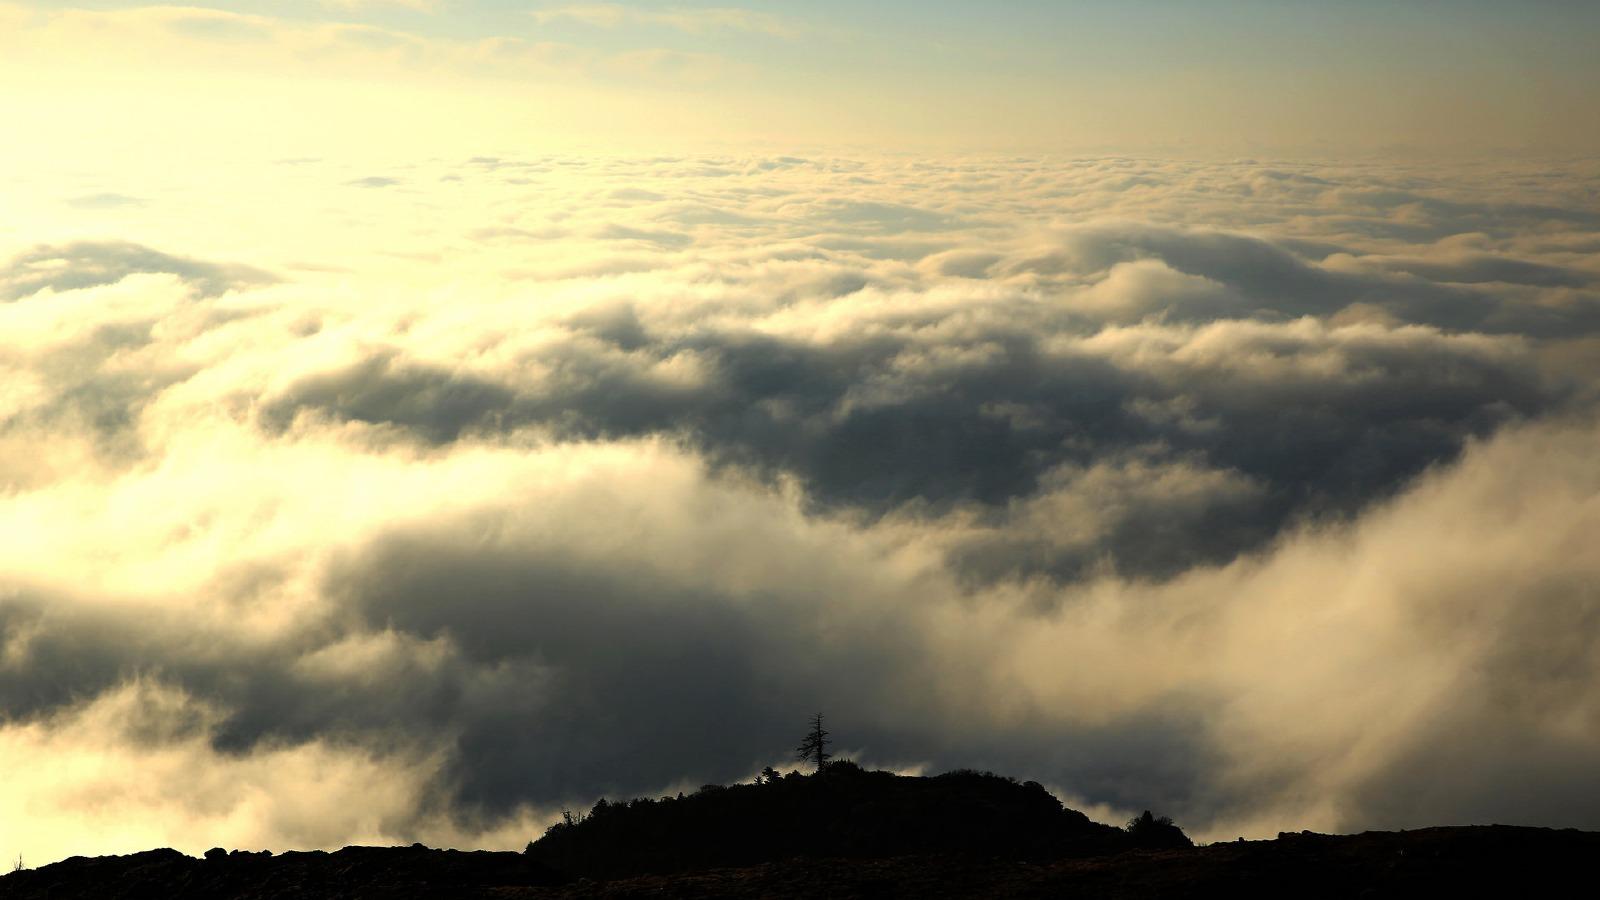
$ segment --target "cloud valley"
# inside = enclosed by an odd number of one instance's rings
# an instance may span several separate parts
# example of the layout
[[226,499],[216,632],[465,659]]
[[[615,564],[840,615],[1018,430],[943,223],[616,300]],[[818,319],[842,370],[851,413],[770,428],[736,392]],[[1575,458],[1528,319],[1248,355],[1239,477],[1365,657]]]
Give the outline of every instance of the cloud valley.
[[[324,846],[375,840],[518,846],[566,807],[744,777],[784,758],[806,713],[824,708],[844,750],[864,763],[901,769],[988,768],[1038,780],[1107,819],[1150,806],[1203,838],[1476,821],[1592,825],[1600,580],[1595,348],[1600,322],[1600,217],[1592,163],[1419,171],[1397,161],[1342,166],[1142,160],[481,157],[370,169],[319,161],[262,168],[261,188],[279,198],[253,236],[202,233],[200,194],[60,179],[29,201],[62,221],[45,240],[7,233],[0,273],[0,528],[0,767],[30,775],[0,800],[30,861],[156,845]],[[75,199],[115,190],[143,201],[63,214]],[[313,199],[336,195],[339,225],[319,227]]]

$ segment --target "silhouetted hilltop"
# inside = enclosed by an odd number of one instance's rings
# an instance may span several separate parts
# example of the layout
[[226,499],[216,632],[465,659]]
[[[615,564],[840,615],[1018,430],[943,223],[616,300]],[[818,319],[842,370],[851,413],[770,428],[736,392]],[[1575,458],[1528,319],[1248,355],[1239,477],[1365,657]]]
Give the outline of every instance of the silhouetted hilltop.
[[0,877],[0,900],[201,900],[206,897],[251,900],[469,898],[476,900],[577,900],[581,898],[1087,897],[1092,898],[1529,896],[1581,883],[1600,854],[1600,833],[1500,826],[1443,828],[1338,836],[1288,832],[1271,841],[1230,842],[1195,848],[1172,823],[1147,812],[1122,829],[1093,822],[1062,805],[1038,784],[970,771],[911,778],[834,762],[815,775],[776,776],[754,785],[710,786],[682,798],[597,804],[592,813],[556,826],[522,853],[355,847],[333,852],[247,853],[212,850],[199,860],[169,849],[94,859],[80,857]]
[[686,797],[598,803],[587,816],[556,826],[527,848],[529,858],[574,875],[601,877],[743,865],[800,857],[876,857],[951,852],[1036,860],[1103,853],[1140,846],[1188,846],[1188,841],[1172,824],[1150,826],[1142,835],[1090,821],[1084,814],[1066,808],[1042,786],[987,773],[959,771],[933,777],[915,777],[862,769],[851,762],[834,762],[812,775],[791,774],[748,785],[709,785]]

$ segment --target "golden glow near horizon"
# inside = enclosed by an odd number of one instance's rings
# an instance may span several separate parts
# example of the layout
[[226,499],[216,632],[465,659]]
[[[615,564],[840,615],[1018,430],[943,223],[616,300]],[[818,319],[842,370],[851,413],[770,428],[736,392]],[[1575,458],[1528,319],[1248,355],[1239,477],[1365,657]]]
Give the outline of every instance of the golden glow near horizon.
[[115,145],[121,154],[153,162],[200,154],[292,154],[292,150],[417,154],[467,148],[671,152],[761,141],[790,148],[866,146],[990,152],[1180,148],[1187,152],[1344,152],[1409,146],[1425,152],[1592,151],[1600,132],[1593,86],[1600,70],[1588,48],[1595,15],[1563,4],[1459,4],[1449,16],[1356,3],[1335,16],[1307,9],[1298,15],[1246,0],[1189,10],[1175,4],[1023,3],[984,12],[955,3],[854,12],[827,4],[746,10],[645,4],[530,5],[464,0],[443,4],[223,3],[191,6],[0,4],[0,88],[21,159],[86,158]]
[[[1600,648],[1590,630],[1600,578],[1596,387],[1600,380],[1600,136],[1593,12],[1566,4],[1339,4],[1338,14],[1265,3],[960,3],[546,4],[465,0],[0,6],[0,703],[0,857],[31,863],[159,846],[284,848],[394,842],[518,848],[557,813],[606,795],[659,794],[781,765],[806,714],[823,707],[846,755],[898,771],[978,766],[1038,780],[1104,821],[1155,808],[1201,838],[1482,821],[1593,825]],[[653,745],[673,728],[681,756]]]

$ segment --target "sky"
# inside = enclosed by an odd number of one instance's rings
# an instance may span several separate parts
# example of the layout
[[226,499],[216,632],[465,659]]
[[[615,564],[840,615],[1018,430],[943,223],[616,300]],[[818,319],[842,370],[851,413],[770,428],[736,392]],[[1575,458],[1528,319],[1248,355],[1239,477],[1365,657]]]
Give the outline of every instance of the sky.
[[806,147],[897,147],[988,152],[1147,149],[1294,154],[1406,149],[1422,152],[1586,152],[1600,136],[1599,63],[1593,48],[1600,10],[1580,2],[1269,2],[1262,0],[1107,2],[771,2],[734,7],[671,3],[540,3],[523,0],[293,0],[157,6],[117,1],[79,4],[0,4],[3,84],[12,127],[99,146],[140,128],[143,150],[236,153],[265,147],[289,156],[299,147],[446,149],[509,147],[644,151],[764,142],[786,152]]
[[155,847],[285,849],[385,843],[513,849],[600,797],[661,796],[789,766],[810,714],[822,709],[842,756],[904,773],[975,767],[1037,781],[1102,822],[1153,809],[1201,840],[1490,822],[1600,828],[1600,557],[1591,546],[1600,524],[1600,11],[1580,3],[939,3],[589,4],[369,2],[0,4],[0,575],[0,856],[29,863]]

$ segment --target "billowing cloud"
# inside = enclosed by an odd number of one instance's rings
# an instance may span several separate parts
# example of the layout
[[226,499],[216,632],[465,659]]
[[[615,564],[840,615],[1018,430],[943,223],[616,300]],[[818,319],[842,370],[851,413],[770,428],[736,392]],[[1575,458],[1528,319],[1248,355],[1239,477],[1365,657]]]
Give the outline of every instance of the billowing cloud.
[[[22,239],[0,276],[0,720],[0,767],[39,774],[0,802],[0,815],[32,822],[20,849],[29,861],[163,844],[279,847],[415,840],[517,847],[560,810],[608,794],[663,793],[783,764],[805,714],[823,708],[846,754],[893,768],[980,766],[1039,780],[1105,816],[1154,807],[1203,837],[1472,821],[1592,824],[1598,570],[1588,546],[1600,521],[1596,404],[1596,217],[1562,189],[1582,173],[1540,169],[1514,203],[1468,170],[1423,183],[1401,164],[1355,168],[1161,162],[697,157],[637,159],[485,156],[379,168],[313,160],[260,173],[275,197],[263,228],[239,237],[186,229],[205,197],[129,184],[149,204],[117,211],[136,240]],[[37,209],[87,191],[50,189]]]

